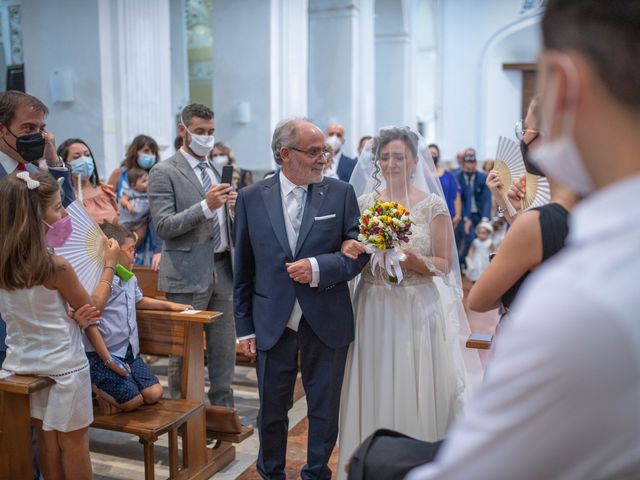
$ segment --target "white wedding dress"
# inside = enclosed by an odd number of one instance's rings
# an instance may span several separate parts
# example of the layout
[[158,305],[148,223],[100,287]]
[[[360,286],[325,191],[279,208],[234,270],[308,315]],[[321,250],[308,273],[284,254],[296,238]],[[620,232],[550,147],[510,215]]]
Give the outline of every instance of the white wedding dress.
[[[461,408],[465,377],[459,342],[458,317],[461,306],[459,299],[453,299],[441,278],[420,275],[411,271],[404,271],[404,278],[400,284],[386,284],[387,273],[379,269],[373,275],[370,264],[363,270],[354,295],[355,323],[355,340],[349,349],[342,391],[340,419],[338,478],[347,478],[343,468],[358,445],[379,428],[391,429],[425,441],[435,441],[443,438],[456,414]],[[409,242],[404,248],[425,259],[431,255],[431,238],[429,226],[436,215],[449,215],[446,204],[436,195],[429,193],[425,199],[413,205],[411,213],[415,222]],[[375,202],[372,193],[358,198],[361,211]]]

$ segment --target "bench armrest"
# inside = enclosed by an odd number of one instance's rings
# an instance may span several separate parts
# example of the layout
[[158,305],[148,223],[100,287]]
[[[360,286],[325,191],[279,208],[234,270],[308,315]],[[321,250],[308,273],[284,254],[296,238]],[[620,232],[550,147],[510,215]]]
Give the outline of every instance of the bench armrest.
[[52,384],[54,381],[47,377],[23,375],[12,375],[1,380],[0,381],[0,392],[28,395],[33,392],[40,390]]

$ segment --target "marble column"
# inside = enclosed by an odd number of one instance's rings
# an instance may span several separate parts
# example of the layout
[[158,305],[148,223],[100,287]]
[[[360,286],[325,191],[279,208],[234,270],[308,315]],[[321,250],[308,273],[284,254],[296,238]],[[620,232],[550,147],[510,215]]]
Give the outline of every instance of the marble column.
[[373,0],[309,0],[309,115],[323,128],[334,122],[341,123],[345,129],[346,142],[344,148],[346,155],[355,155],[358,141],[361,135],[373,133],[375,121],[374,114],[374,43],[373,39],[374,5]]

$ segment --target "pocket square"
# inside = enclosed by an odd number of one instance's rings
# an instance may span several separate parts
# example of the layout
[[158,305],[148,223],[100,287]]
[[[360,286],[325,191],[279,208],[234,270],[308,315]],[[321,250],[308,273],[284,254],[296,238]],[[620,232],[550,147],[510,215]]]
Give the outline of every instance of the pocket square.
[[329,220],[327,219],[335,218],[336,216],[336,214],[331,214],[327,215],[314,217],[314,221]]

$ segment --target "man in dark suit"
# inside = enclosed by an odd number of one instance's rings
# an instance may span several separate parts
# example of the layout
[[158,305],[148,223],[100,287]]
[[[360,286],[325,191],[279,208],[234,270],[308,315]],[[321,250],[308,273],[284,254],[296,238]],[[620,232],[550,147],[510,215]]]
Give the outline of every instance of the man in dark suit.
[[263,478],[284,479],[288,423],[287,413],[293,403],[293,393],[300,352],[300,367],[308,404],[309,432],[307,463],[301,471],[302,479],[330,479],[332,474],[327,464],[337,438],[339,401],[348,346],[354,338],[353,312],[347,282],[358,274],[368,259],[365,254],[352,261],[340,253],[342,241],[357,238],[359,209],[352,185],[322,175],[328,156],[322,131],[310,121],[298,119],[283,122],[275,129],[272,146],[275,161],[282,167],[279,174],[239,191],[235,222],[235,248],[234,303],[237,335],[245,355],[256,357],[260,400],[259,431],[261,444],[256,468]]
[[475,237],[475,227],[482,221],[489,221],[491,214],[491,193],[489,189],[486,185],[486,174],[477,169],[477,159],[475,150],[471,148],[467,148],[464,153],[462,169],[456,176],[460,189],[462,205],[462,215],[463,219],[462,226],[463,232],[458,232],[463,235],[463,244],[460,253],[460,262],[463,263],[472,241]]
[[[0,180],[11,173],[24,170],[32,172],[38,171],[39,167],[31,163],[45,158],[48,171],[57,180],[63,178],[63,205],[66,206],[75,200],[75,196],[71,179],[71,173],[58,158],[53,135],[45,130],[45,118],[48,113],[47,107],[37,98],[19,91],[7,91],[0,93],[0,161]],[[0,318],[0,365],[4,362],[6,351],[5,339],[6,335],[5,322]]]
[[345,182],[349,182],[351,175],[356,164],[356,160],[345,155],[341,149],[345,142],[344,133],[344,128],[339,124],[335,123],[328,126],[326,133],[326,141],[334,150],[333,164],[331,169],[334,171],[339,179]]
[[[232,313],[231,240],[228,229],[226,203],[232,208],[236,195],[229,184],[222,184],[208,158],[214,144],[214,114],[207,106],[192,103],[183,109],[178,129],[184,143],[175,155],[155,165],[150,172],[148,189],[151,213],[158,235],[164,240],[159,273],[159,289],[166,292],[168,300],[191,305],[196,309],[219,311],[224,315],[205,327],[207,346],[207,360],[210,385],[208,396],[211,404],[230,407],[234,405],[231,386],[235,364],[235,326]],[[180,396],[181,358],[172,356],[169,367],[169,386],[172,397]]]

